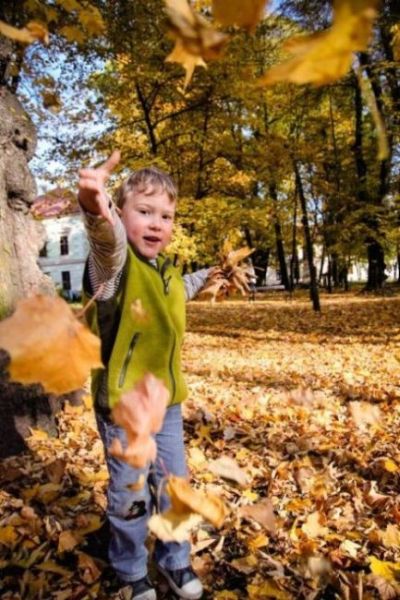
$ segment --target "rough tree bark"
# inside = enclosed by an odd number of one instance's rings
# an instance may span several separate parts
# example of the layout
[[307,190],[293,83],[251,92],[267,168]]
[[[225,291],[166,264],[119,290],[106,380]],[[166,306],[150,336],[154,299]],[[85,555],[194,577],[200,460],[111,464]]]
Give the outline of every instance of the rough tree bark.
[[[36,132],[32,122],[8,84],[7,68],[12,52],[12,44],[5,38],[0,38],[0,179],[0,320],[12,313],[18,299],[37,293],[54,294],[54,287],[50,279],[41,272],[37,264],[38,253],[44,241],[44,227],[34,220],[29,212],[29,208],[36,194],[36,185],[28,166],[28,161],[32,158],[36,145]],[[39,386],[24,386],[8,382],[6,366],[9,357],[1,350],[0,355],[0,458],[23,451],[25,447],[24,438],[29,432],[29,427],[39,427],[55,434],[56,428],[55,413],[62,403],[61,399],[43,394]]]

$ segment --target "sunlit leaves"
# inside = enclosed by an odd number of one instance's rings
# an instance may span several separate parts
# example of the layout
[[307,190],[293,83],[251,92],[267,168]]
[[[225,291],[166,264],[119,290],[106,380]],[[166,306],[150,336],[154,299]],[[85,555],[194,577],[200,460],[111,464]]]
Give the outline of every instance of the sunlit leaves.
[[289,81],[300,84],[311,83],[318,85],[326,84],[335,81],[345,75],[350,67],[354,52],[363,51],[367,48],[372,32],[373,23],[377,15],[378,0],[336,0],[334,7],[334,21],[332,27],[325,31],[300,37],[292,38],[286,42],[285,49],[295,56],[288,60],[271,68],[260,80],[260,85],[269,85],[283,81]]
[[89,375],[91,369],[103,366],[100,359],[100,340],[87,329],[74,315],[67,303],[60,298],[39,295],[19,302],[13,315],[0,323],[0,347],[6,350],[11,358],[9,369],[11,379],[25,384],[41,383],[46,391],[60,394],[81,388]]
[[247,247],[234,251],[229,242],[225,242],[222,250],[220,254],[220,264],[211,273],[206,283],[201,292],[201,295],[210,297],[212,301],[228,297],[231,294],[238,291],[244,296],[248,293],[250,289],[249,284],[254,273],[250,265],[241,265],[240,263],[250,255],[254,250]]

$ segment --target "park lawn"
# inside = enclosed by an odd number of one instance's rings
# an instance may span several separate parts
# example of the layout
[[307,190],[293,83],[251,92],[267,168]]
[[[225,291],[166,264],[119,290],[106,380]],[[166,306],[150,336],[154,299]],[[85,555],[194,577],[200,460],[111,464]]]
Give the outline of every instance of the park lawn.
[[[188,458],[193,486],[223,496],[232,511],[221,531],[204,524],[193,535],[193,561],[205,584],[207,597],[221,600],[277,598],[400,598],[400,454],[398,440],[400,416],[399,327],[400,298],[339,295],[322,297],[322,314],[313,313],[306,295],[291,298],[275,293],[252,302],[235,300],[213,305],[195,301],[188,305],[188,329],[184,349],[184,364],[190,392],[184,411]],[[27,456],[5,460],[1,466],[0,568],[3,572],[0,598],[107,598],[113,584],[95,535],[104,515],[106,473],[88,397],[84,407],[68,407],[60,422],[60,437],[56,440],[34,431]],[[228,477],[219,475],[230,458],[238,466],[228,466]],[[160,598],[171,598],[160,581]],[[222,467],[211,462],[222,458]]]

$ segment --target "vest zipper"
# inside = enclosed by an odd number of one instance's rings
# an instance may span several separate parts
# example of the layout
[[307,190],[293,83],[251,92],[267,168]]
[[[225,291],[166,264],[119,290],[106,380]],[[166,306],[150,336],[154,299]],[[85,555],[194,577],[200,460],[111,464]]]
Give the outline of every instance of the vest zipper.
[[119,387],[122,387],[124,383],[126,376],[127,369],[133,352],[140,334],[141,333],[135,333],[132,338],[129,346],[128,351],[123,364],[120,374],[118,383]]
[[173,402],[176,392],[176,384],[174,375],[173,370],[173,360],[175,351],[176,343],[176,336],[174,336],[174,340],[169,362],[169,370],[171,379],[172,387],[172,393],[171,402]]

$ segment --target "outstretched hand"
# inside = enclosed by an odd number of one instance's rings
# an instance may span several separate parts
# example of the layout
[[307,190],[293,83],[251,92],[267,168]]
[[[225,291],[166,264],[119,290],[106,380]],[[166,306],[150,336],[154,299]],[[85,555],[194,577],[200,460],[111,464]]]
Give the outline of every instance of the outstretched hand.
[[116,149],[112,154],[103,164],[96,168],[83,169],[79,171],[78,199],[82,207],[87,211],[93,214],[104,217],[112,226],[114,224],[112,214],[109,205],[109,199],[106,192],[105,185],[113,170],[120,161],[120,152]]

